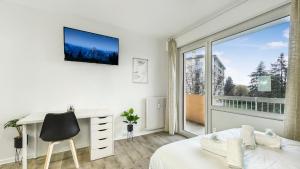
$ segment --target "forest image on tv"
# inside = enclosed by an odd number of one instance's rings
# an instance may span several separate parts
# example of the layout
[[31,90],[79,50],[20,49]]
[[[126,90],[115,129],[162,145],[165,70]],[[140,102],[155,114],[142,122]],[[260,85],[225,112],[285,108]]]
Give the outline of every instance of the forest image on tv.
[[119,43],[119,39],[102,35],[86,32],[74,29],[64,27],[64,46],[65,60],[70,61],[88,62],[95,63],[109,64],[114,65],[118,65]]

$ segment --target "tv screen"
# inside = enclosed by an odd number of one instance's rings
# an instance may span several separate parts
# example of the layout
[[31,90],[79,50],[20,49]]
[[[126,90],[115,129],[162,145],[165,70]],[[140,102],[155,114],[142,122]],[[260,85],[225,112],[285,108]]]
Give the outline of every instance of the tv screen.
[[78,30],[70,28],[64,27],[64,48],[65,60],[68,61],[89,62],[94,63],[109,64],[114,65],[118,65],[119,47],[119,39],[117,38],[106,36],[88,32]]

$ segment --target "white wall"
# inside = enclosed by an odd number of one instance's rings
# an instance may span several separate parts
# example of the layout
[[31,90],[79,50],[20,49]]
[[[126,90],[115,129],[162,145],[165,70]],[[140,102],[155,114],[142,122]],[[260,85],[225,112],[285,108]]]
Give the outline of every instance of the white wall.
[[[165,49],[165,42],[161,39],[156,39],[139,34],[117,27],[103,23],[97,23],[87,19],[64,14],[53,14],[8,3],[0,2],[0,20],[1,24],[0,29],[0,124],[2,127],[5,122],[14,118],[18,118],[29,113],[56,110],[66,110],[67,106],[71,104],[75,105],[75,108],[94,108],[107,107],[111,108],[115,115],[115,138],[120,138],[124,136],[125,126],[121,121],[120,114],[126,108],[133,107],[142,118],[136,129],[136,134],[143,133],[145,110],[145,98],[148,96],[165,96],[167,89],[167,59]],[[120,41],[120,45],[119,66],[71,62],[64,61],[63,46],[63,26],[71,27],[92,32],[119,37]],[[132,57],[149,58],[149,84],[136,84],[132,83],[131,75],[132,69]],[[13,142],[13,138],[17,133],[12,129],[4,130],[0,126],[0,163],[6,162],[12,159],[14,155]],[[80,145],[87,144],[86,138],[80,138],[84,143],[76,143]],[[44,146],[47,145],[44,143],[38,143]],[[88,126],[83,126],[83,131]],[[88,125],[83,120],[83,124]]]

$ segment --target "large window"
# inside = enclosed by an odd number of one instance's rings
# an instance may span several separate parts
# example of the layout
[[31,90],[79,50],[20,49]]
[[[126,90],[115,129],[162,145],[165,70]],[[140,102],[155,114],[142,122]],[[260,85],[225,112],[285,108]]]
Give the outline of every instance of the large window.
[[213,106],[227,109],[231,109],[247,111],[256,111],[283,114],[284,112],[284,102],[287,78],[288,58],[289,26],[290,22],[289,16],[275,21],[217,41],[212,42],[212,102]]

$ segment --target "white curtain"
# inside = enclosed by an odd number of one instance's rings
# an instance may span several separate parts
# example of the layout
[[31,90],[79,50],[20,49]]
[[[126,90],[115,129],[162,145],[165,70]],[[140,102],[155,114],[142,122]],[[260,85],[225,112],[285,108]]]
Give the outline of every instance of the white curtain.
[[286,137],[295,140],[300,140],[300,0],[291,0],[291,18],[290,41],[288,74],[288,80],[287,85],[285,110],[284,131]]
[[178,92],[177,87],[177,78],[178,54],[176,41],[174,39],[170,39],[168,42],[168,90],[167,109],[165,126],[165,130],[169,132],[169,134],[174,135],[176,131],[177,125],[177,114],[178,116],[177,109],[178,104],[177,99]]

